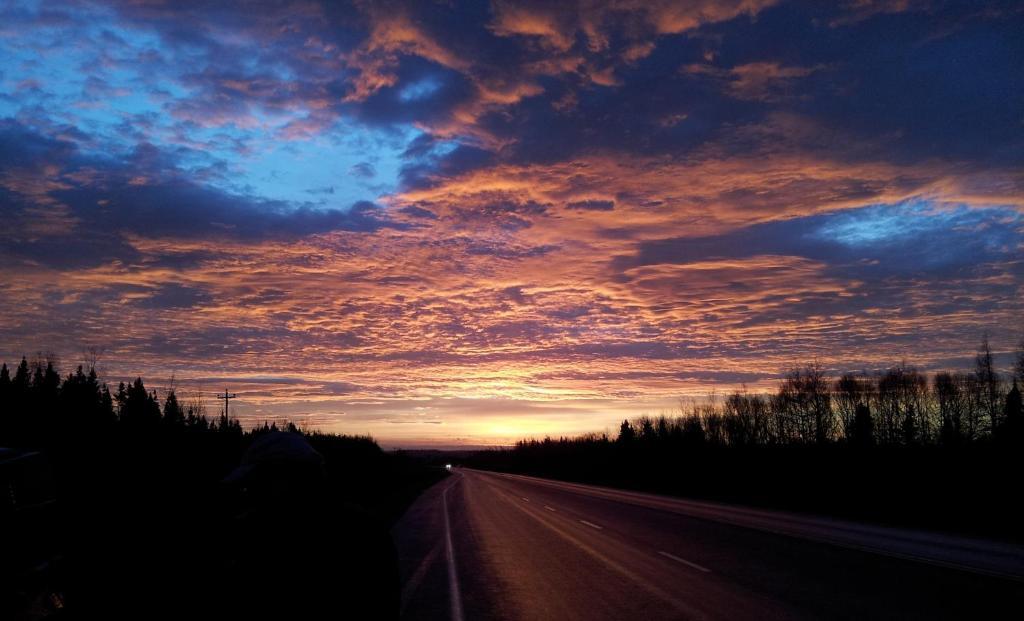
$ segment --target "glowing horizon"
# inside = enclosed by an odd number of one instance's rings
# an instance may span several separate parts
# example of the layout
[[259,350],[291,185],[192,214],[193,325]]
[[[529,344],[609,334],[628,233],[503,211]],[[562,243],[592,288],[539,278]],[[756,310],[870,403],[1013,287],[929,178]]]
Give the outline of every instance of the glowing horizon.
[[965,366],[985,332],[997,353],[1010,351],[1024,330],[1024,79],[1014,61],[1022,56],[1021,8],[994,2],[985,12],[911,2],[852,2],[820,7],[774,0],[539,4],[495,0],[488,6],[298,2],[238,8],[153,0],[141,2],[12,2],[0,12],[0,208],[6,225],[0,233],[0,362],[54,351],[68,372],[88,350],[100,350],[99,371],[110,384],[141,375],[152,388],[176,384],[183,394],[213,394],[226,386],[240,395],[236,411],[247,422],[290,420],[330,431],[371,434],[386,446],[502,445],[522,437],[600,432],[626,417],[672,411],[680,400],[739,387],[767,391],[788,368],[814,360],[833,372],[879,369],[904,360],[926,371]]

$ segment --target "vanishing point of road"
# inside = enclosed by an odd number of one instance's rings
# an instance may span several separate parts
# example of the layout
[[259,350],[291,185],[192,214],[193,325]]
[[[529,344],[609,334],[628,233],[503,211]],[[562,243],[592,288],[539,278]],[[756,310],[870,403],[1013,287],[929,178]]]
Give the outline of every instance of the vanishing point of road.
[[657,619],[1024,619],[1024,547],[890,528],[520,476],[457,468],[454,474],[426,491],[410,508],[394,530],[402,574],[402,618],[455,621],[498,619],[546,620]]

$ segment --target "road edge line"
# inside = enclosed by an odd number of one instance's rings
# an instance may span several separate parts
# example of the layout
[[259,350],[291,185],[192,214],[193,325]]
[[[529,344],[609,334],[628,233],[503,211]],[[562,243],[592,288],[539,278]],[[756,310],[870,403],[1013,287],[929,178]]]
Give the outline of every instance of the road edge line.
[[670,559],[705,573],[711,573],[711,570],[701,565],[687,560],[670,553],[663,551],[658,551],[658,554],[662,556]]
[[452,621],[463,621],[462,603],[451,535],[451,529],[447,498],[448,492],[454,485],[454,483],[446,488],[442,495],[442,501],[444,517],[446,546],[446,552],[448,571],[448,577],[450,596],[451,617]]

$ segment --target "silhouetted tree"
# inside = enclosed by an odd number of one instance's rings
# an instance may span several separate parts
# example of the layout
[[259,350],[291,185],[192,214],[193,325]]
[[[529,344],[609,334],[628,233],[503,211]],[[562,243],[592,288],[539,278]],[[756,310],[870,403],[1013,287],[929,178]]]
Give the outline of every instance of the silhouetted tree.
[[627,420],[623,420],[622,425],[621,423],[617,441],[621,444],[630,444],[635,438],[635,431],[631,423]]
[[15,424],[14,415],[12,408],[12,382],[9,370],[5,362],[0,369],[0,446],[10,441]]
[[697,415],[703,431],[704,444],[714,446],[722,446],[726,444],[726,433],[724,419],[716,402],[713,400],[697,407]]
[[185,427],[185,414],[180,406],[174,389],[173,388],[168,391],[165,399],[163,411],[163,421],[165,426],[172,429],[180,429]]
[[30,441],[29,437],[29,416],[28,408],[31,386],[31,374],[27,360],[23,357],[15,372],[14,377],[11,382],[9,397],[8,418],[9,422],[8,433],[8,444],[15,446],[20,446]]
[[1014,375],[1016,380],[1019,385],[1024,385],[1024,336],[1022,336],[1017,344],[1015,353],[1014,370]]
[[682,431],[681,436],[681,441],[683,446],[689,449],[698,449],[706,445],[706,436],[704,427],[699,413],[695,410],[688,415],[685,415],[680,426]]
[[[960,444],[965,438],[964,425],[969,404],[964,388],[966,383],[964,377],[947,372],[943,372],[935,375],[933,382],[934,388],[933,393],[938,409],[940,420],[939,440],[942,445],[949,446]],[[973,430],[971,430],[971,439],[973,439]]]
[[251,434],[256,436],[279,431],[276,422],[272,422],[264,421],[263,425],[254,427],[250,432]]
[[154,394],[147,392],[140,376],[130,385],[120,384],[116,397],[120,422],[130,431],[142,431],[149,432],[157,429],[161,421],[160,407]]
[[24,441],[27,445],[40,446],[53,439],[51,431],[59,428],[58,421],[58,402],[60,383],[60,377],[56,370],[52,361],[41,355],[32,364],[31,382],[26,395],[21,414],[24,433]]
[[987,334],[983,338],[982,342],[978,349],[975,362],[975,374],[979,389],[982,410],[988,416],[990,432],[995,434],[999,425],[1001,405],[999,379],[998,373],[995,369],[994,361]]
[[210,430],[210,423],[206,416],[206,409],[201,395],[197,395],[189,400],[186,408],[185,427],[190,430],[204,432]]
[[653,422],[650,417],[644,416],[639,419],[639,431],[638,436],[641,441],[647,443],[651,443],[657,440],[657,434],[656,434]]
[[903,437],[903,442],[908,445],[915,444],[919,442],[920,423],[919,425],[920,414],[912,404],[907,409],[902,423]]
[[44,365],[42,359],[36,363],[33,378],[32,389],[36,394],[37,402],[44,408],[52,408],[58,396],[61,380],[52,360],[46,360]]
[[237,435],[241,435],[243,432],[240,422],[236,419],[232,419],[223,414],[218,418],[216,430],[223,433],[228,433]]
[[9,369],[6,363],[3,363],[0,369],[0,400],[4,400],[4,403],[9,398],[12,387],[12,382]]
[[854,424],[858,406],[866,403],[870,397],[870,381],[865,377],[849,373],[843,375],[837,380],[834,391],[834,404],[836,408],[843,437],[850,439],[854,436]]
[[887,444],[914,443],[918,441],[919,432],[923,429],[926,439],[929,428],[921,417],[925,409],[925,402],[927,398],[927,379],[914,368],[902,363],[885,371],[877,381],[877,390],[875,394],[876,434],[881,441]]
[[664,443],[668,441],[671,435],[669,418],[662,414],[655,420],[655,433],[658,441]]
[[87,375],[84,371],[83,366],[79,365],[74,373],[65,378],[60,389],[60,426],[63,431],[70,434],[99,433],[107,431],[115,420],[109,402],[110,396],[105,386],[101,386],[94,368],[91,368]]
[[12,381],[12,388],[16,396],[23,398],[26,396],[30,387],[30,372],[28,363],[25,357],[23,357],[18,367],[14,378]]
[[852,435],[851,440],[854,445],[862,447],[872,446],[874,443],[874,425],[868,404],[861,403],[856,406],[852,427]]
[[1022,398],[1020,389],[1015,378],[1005,400],[1004,415],[1002,430],[1003,437],[1008,441],[1018,446],[1022,444],[1024,439],[1024,412],[1022,412]]
[[728,444],[732,446],[747,446],[768,444],[770,440],[768,420],[769,416],[767,403],[761,395],[751,395],[745,391],[741,392],[737,391],[729,395],[724,402],[723,409],[724,426]]
[[110,393],[108,386],[104,383],[101,389],[100,415],[106,420],[112,421],[116,420],[116,415],[114,411],[114,407],[112,395]]
[[0,399],[5,403],[11,389],[11,382],[10,373],[6,363],[3,363],[0,369]]
[[791,421],[789,429],[795,431],[800,441],[822,444],[831,439],[833,432],[833,424],[831,406],[831,397],[827,378],[819,365],[815,363],[792,371],[785,378],[779,390],[777,402],[781,414]]

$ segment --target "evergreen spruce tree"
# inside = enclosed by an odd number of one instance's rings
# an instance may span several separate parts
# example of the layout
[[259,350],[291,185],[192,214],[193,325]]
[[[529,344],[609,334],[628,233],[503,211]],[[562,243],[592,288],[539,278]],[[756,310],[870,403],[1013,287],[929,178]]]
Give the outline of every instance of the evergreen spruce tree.
[[853,443],[858,446],[866,447],[874,444],[874,424],[869,407],[865,404],[857,404],[853,424]]
[[1005,402],[1003,424],[1003,436],[1008,442],[1018,445],[1024,443],[1024,411],[1022,411],[1022,395],[1015,378],[1011,389],[1008,393]]
[[182,429],[185,425],[185,417],[181,407],[177,399],[174,389],[170,389],[166,397],[163,410],[163,421],[165,426],[172,429]]

